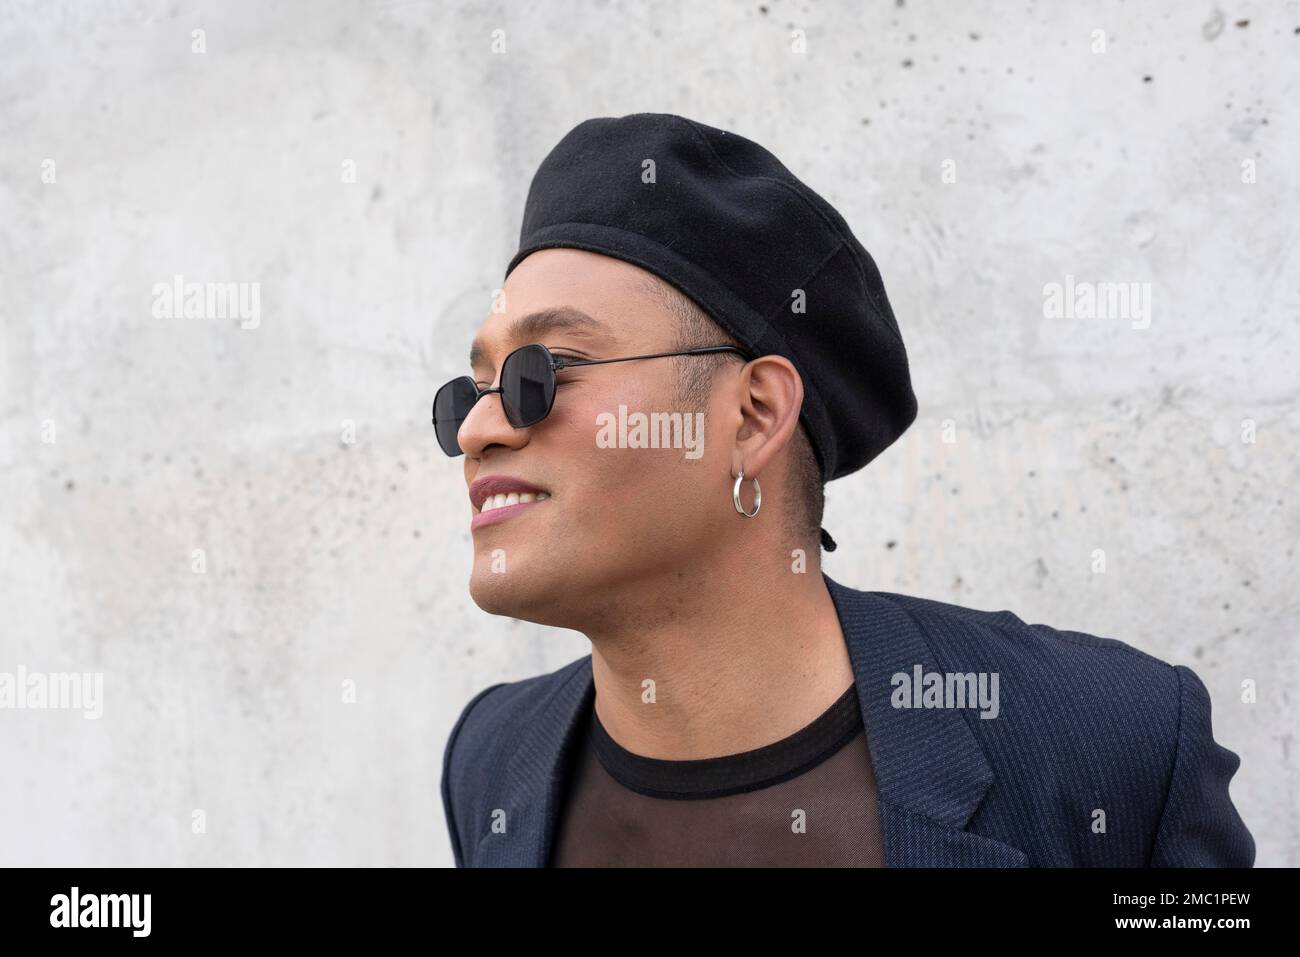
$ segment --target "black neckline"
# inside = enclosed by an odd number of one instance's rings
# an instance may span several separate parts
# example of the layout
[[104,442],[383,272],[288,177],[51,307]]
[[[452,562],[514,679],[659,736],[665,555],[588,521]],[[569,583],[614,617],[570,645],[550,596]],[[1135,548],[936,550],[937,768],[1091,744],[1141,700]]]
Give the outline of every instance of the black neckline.
[[811,723],[786,738],[754,750],[704,759],[686,760],[669,760],[646,757],[627,750],[613,740],[598,719],[594,705],[590,708],[588,730],[589,740],[602,766],[621,786],[648,796],[672,799],[697,799],[719,797],[755,790],[798,776],[829,758],[864,729],[855,683],[850,685],[837,701]]

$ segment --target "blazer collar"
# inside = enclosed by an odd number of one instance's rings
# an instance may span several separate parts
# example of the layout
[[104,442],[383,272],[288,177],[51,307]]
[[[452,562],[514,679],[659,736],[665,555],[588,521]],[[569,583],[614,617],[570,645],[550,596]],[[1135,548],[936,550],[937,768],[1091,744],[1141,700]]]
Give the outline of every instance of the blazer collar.
[[[1026,867],[1027,855],[1017,847],[965,830],[995,776],[965,717],[959,709],[895,709],[891,704],[891,676],[899,672],[911,675],[916,664],[927,672],[941,670],[914,616],[883,594],[848,589],[822,574],[836,607],[851,659],[879,793],[880,820],[887,867]],[[507,767],[505,793],[500,797],[513,833],[508,841],[490,832],[480,840],[469,863],[481,867],[545,867],[549,863],[572,752],[578,745],[582,718],[595,701],[590,654],[571,665],[536,720],[525,731]]]

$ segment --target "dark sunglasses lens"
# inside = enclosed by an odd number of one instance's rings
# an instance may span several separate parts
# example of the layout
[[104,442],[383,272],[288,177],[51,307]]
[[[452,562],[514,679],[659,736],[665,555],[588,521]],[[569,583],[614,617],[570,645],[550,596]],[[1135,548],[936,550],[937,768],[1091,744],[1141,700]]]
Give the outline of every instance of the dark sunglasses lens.
[[549,352],[541,345],[530,345],[517,350],[508,356],[502,368],[501,383],[506,417],[512,426],[519,428],[530,426],[546,417],[550,410],[555,393],[555,379]]
[[433,421],[439,445],[448,456],[455,456],[463,454],[458,442],[457,434],[461,425],[477,400],[478,394],[477,386],[470,377],[460,377],[449,382],[440,388],[435,397],[433,408]]

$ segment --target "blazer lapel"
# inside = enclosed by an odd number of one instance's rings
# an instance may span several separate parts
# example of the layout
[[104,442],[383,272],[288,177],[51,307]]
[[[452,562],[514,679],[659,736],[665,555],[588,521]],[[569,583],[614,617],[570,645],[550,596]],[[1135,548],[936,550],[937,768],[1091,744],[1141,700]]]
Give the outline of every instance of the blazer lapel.
[[572,664],[570,672],[553,693],[531,725],[525,729],[506,770],[504,791],[493,800],[504,812],[506,834],[487,833],[479,840],[469,864],[475,867],[548,867],[571,753],[578,743],[582,717],[595,701],[590,654]]
[[[892,674],[911,674],[918,663],[925,672],[940,670],[919,626],[909,613],[882,596],[844,587],[823,575],[836,607],[852,663],[878,790],[886,867],[1026,867],[1027,857],[1019,848],[964,830],[993,780],[993,771],[959,709],[895,709],[891,704]],[[595,700],[590,654],[575,663],[523,735],[507,767],[505,788],[495,801],[505,813],[507,834],[484,834],[468,861],[475,867],[545,867],[549,864],[567,775],[583,718]]]
[[903,709],[891,705],[894,673],[912,674],[918,664],[924,672],[941,671],[916,619],[897,604],[877,594],[848,588],[823,575],[837,610],[853,666],[873,767],[878,783],[882,833],[887,867],[1026,867],[1027,857],[1019,848],[964,830],[994,779],[993,771],[960,709]]

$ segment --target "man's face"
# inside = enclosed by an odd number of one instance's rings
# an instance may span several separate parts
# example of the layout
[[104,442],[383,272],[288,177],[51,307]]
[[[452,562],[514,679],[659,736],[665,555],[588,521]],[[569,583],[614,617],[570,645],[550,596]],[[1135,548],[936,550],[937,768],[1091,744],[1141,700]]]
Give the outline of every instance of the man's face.
[[[730,500],[730,449],[720,437],[740,425],[740,411],[723,413],[727,398],[714,389],[713,404],[703,411],[702,455],[688,448],[619,448],[620,405],[632,413],[678,413],[693,426],[700,420],[678,400],[675,363],[711,360],[660,358],[560,370],[551,414],[535,426],[517,430],[507,422],[497,393],[480,399],[459,429],[467,486],[481,495],[488,479],[516,480],[549,496],[492,516],[469,504],[475,555],[469,590],[476,603],[487,612],[573,629],[599,621],[631,594],[689,584],[687,569],[721,546]],[[557,248],[533,252],[514,269],[504,287],[504,312],[491,314],[477,332],[473,375],[480,387],[497,386],[501,364],[511,350],[538,341],[558,356],[595,360],[677,350],[675,317],[636,284],[649,274],[620,260],[580,250]],[[560,312],[585,314],[592,321],[553,321]],[[614,440],[614,447],[601,447],[598,438]]]

